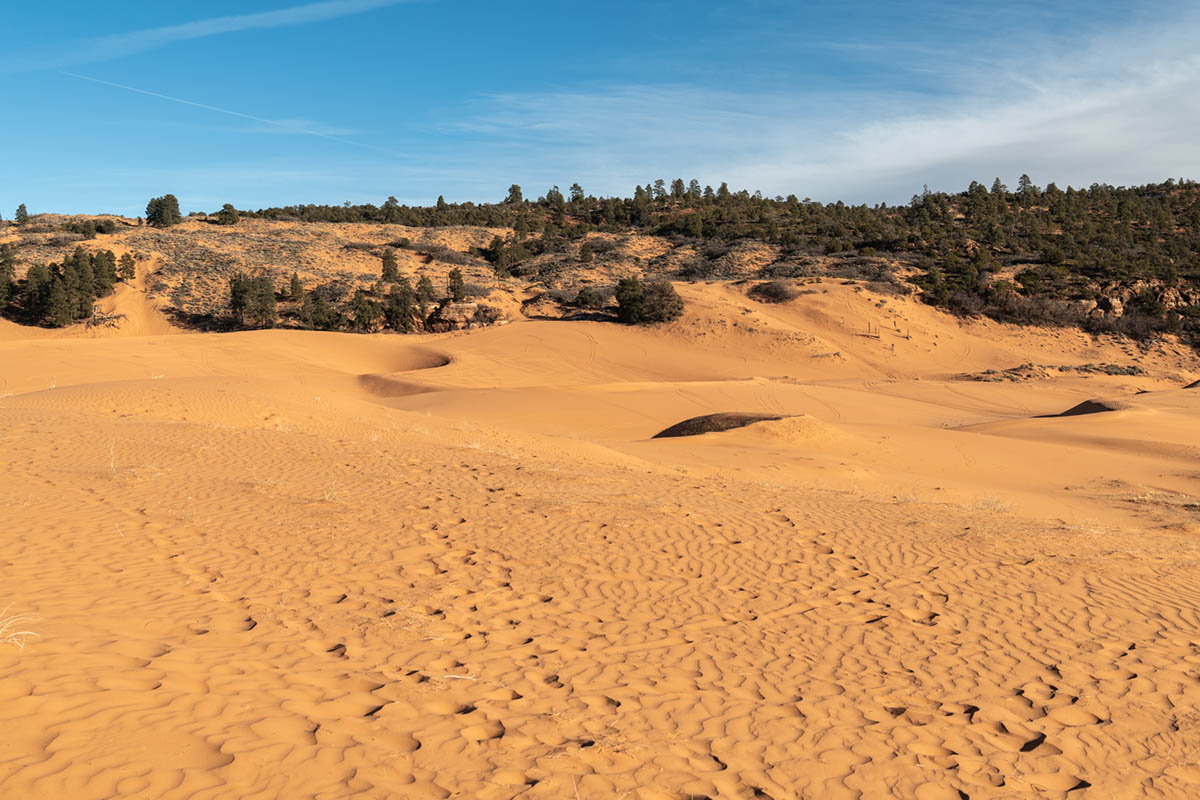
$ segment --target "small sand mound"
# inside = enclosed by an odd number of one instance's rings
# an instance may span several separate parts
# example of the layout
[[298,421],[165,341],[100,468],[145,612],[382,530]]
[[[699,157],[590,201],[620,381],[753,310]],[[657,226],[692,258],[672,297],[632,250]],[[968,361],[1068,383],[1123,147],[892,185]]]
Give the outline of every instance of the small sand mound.
[[843,434],[817,419],[804,413],[772,420],[765,420],[747,427],[744,432],[730,435],[744,435],[771,442],[779,442],[795,444],[803,443],[809,445],[822,441],[843,440]]
[[1121,410],[1129,407],[1129,404],[1121,401],[1104,399],[1095,399],[1085,401],[1055,416],[1064,417],[1109,412]]
[[670,426],[651,438],[669,438],[691,436],[740,428],[758,422],[783,420],[786,416],[775,414],[723,412],[691,418]]

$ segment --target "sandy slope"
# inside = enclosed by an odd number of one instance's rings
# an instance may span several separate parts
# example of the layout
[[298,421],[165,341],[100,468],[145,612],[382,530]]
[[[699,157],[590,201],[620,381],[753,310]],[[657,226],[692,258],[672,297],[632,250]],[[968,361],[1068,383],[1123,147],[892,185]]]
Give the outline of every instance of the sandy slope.
[[[692,311],[675,327],[649,331],[592,323],[531,322],[446,337],[357,336],[286,331],[176,336],[136,291],[116,298],[132,329],[51,334],[0,328],[1,608],[37,615],[23,649],[0,644],[0,779],[4,797],[784,798],[815,797],[1192,797],[1200,793],[1200,606],[1198,390],[1180,388],[1200,374],[1193,356],[1168,348],[1143,355],[1072,333],[965,326],[924,307],[831,284],[786,306],[757,306],[730,285],[682,287]],[[1131,363],[1138,359],[1148,376],[1112,377],[1066,372],[1026,382],[976,383],[956,375],[1033,364]],[[797,416],[701,437],[651,440],[654,433],[687,417],[724,410]],[[1070,417],[1046,417],[1100,396],[1120,410]]]

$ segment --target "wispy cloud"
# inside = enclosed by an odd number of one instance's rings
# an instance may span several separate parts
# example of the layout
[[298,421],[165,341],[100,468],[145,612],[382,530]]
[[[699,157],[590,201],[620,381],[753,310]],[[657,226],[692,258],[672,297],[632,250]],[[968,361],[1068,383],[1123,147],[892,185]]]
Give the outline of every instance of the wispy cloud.
[[55,49],[11,53],[0,59],[0,74],[48,69],[58,69],[88,63],[94,63],[150,51],[179,42],[244,31],[296,26],[335,19],[420,0],[328,0],[272,11],[220,17],[64,43]]
[[716,91],[688,86],[626,86],[496,95],[482,98],[467,120],[447,124],[458,132],[476,135],[493,162],[532,182],[591,181],[597,191],[626,191],[635,182],[680,176],[777,193],[866,202],[903,200],[926,184],[949,190],[963,189],[971,179],[990,181],[996,174],[1011,182],[1024,171],[1041,181],[1134,183],[1200,173],[1200,153],[1194,143],[1200,123],[1200,58],[1193,45],[1200,36],[1200,16],[1188,15],[1157,26],[1098,33],[1079,43],[1057,40],[1039,52],[1029,48],[1005,64],[972,62],[955,70],[939,92],[907,94],[890,91]]
[[346,134],[338,132],[338,129],[314,125],[303,120],[287,119],[278,120],[255,116],[232,110],[196,102],[135,87],[68,72],[62,72],[65,76],[131,92],[175,103],[251,121],[261,126],[246,132],[260,132],[267,131],[277,133],[306,135],[334,141],[346,145],[373,151],[397,158],[405,158],[405,155],[388,149],[344,138]]
[[317,121],[305,119],[277,119],[268,124],[259,124],[245,128],[241,132],[283,135],[317,135],[331,137],[346,137],[360,135],[363,131],[353,128],[328,125]]

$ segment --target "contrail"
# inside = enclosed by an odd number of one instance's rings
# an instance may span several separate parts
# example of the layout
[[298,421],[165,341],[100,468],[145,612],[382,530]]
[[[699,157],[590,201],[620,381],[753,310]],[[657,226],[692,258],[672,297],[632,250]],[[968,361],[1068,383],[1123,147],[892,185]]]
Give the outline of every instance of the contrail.
[[64,71],[62,75],[137,93],[194,107],[286,129],[293,132],[321,138],[347,145],[379,152],[398,158],[407,158],[406,155],[383,148],[311,130],[300,128],[288,123],[254,116],[231,110],[204,104],[117,83]]

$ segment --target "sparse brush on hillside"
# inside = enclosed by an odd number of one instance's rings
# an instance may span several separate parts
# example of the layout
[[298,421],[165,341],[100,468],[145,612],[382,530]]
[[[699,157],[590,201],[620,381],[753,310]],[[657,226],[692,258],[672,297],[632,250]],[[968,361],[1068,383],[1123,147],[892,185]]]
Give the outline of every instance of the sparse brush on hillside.
[[783,303],[794,299],[800,295],[799,290],[787,281],[777,279],[757,284],[748,291],[749,296],[762,302],[775,303]]
[[[979,313],[1014,322],[1041,318],[1030,310],[1040,296],[1075,305],[1082,313],[1056,315],[1055,323],[1150,332],[1173,331],[1200,336],[1200,186],[1185,180],[1127,188],[1095,184],[1085,189],[1037,186],[1024,175],[1013,192],[997,179],[989,188],[978,182],[958,194],[923,192],[905,206],[822,204],[792,196],[769,198],[722,184],[716,189],[680,179],[638,186],[629,198],[587,196],[577,184],[568,201],[556,188],[531,201],[514,185],[503,202],[494,204],[438,204],[426,208],[403,206],[391,199],[381,206],[301,206],[259,210],[256,216],[329,221],[388,222],[420,227],[479,225],[510,228],[515,233],[480,250],[499,275],[526,274],[525,262],[594,231],[639,232],[701,243],[693,255],[674,268],[694,280],[731,278],[727,254],[735,241],[758,241],[778,247],[784,263],[809,255],[834,256],[833,266],[875,274],[853,277],[900,290],[888,261],[901,262],[928,302],[961,313]],[[1106,308],[1099,298],[1125,299],[1140,292],[1139,283],[1148,284],[1163,307],[1161,315],[1139,310],[1137,324],[1118,324],[1122,309]],[[603,240],[590,240],[575,253],[575,264],[590,264],[600,254]],[[1024,265],[1013,280],[999,277],[1013,265]],[[542,264],[535,277],[549,275]]]
[[[1077,326],[1096,332],[1116,332],[1144,338],[1171,332],[1200,343],[1200,184],[1181,180],[1135,187],[1040,188],[1024,175],[1013,192],[997,179],[989,188],[977,182],[960,194],[922,192],[905,205],[852,206],[730,190],[725,183],[714,189],[680,179],[637,186],[630,197],[593,197],[576,184],[567,197],[555,188],[531,200],[515,184],[501,203],[438,203],[428,207],[408,207],[391,198],[381,205],[297,206],[237,212],[242,219],[381,224],[475,233],[471,245],[450,247],[431,236],[392,232],[371,237],[358,231],[353,242],[324,227],[323,232],[349,259],[336,277],[362,288],[369,270],[389,283],[399,276],[386,255],[387,246],[415,253],[440,276],[455,266],[473,281],[488,267],[499,282],[513,277],[572,292],[595,282],[590,272],[612,279],[633,273],[698,280],[829,276],[870,283],[871,289],[898,294],[917,290],[924,301],[961,315],[985,315],[1007,322]],[[237,270],[282,269],[308,272],[315,236],[292,229],[242,235],[238,233],[164,232],[152,227],[132,227],[119,234],[138,247],[162,255],[168,279],[185,273],[209,299],[188,314],[213,314],[212,294]],[[23,224],[19,255],[30,263],[48,260],[75,242],[51,237],[90,236],[87,224],[79,223],[73,232],[41,223]],[[147,209],[149,226],[169,226],[178,221],[177,201],[168,194],[152,200]],[[426,309],[439,298],[416,287],[417,303]]]

